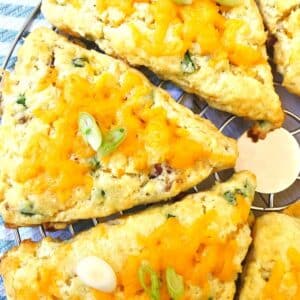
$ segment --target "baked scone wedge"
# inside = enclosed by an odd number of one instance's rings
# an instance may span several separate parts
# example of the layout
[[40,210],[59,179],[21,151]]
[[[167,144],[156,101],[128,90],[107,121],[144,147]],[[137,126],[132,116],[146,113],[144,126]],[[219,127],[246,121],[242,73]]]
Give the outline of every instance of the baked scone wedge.
[[[118,1],[95,0],[87,1],[78,0],[74,1],[68,1],[44,0],[42,6],[43,13],[50,22],[61,30],[96,42],[101,49],[111,55],[124,59],[132,65],[143,65],[152,70],[164,79],[171,80],[187,91],[194,93],[204,98],[212,107],[254,120],[258,121],[251,133],[254,137],[263,137],[270,130],[281,126],[284,117],[280,100],[273,87],[273,80],[265,49],[266,36],[261,16],[254,0],[231,1],[239,4],[231,7],[218,4],[226,1],[205,0],[181,1],[169,0],[147,1],[130,0]],[[175,4],[184,2],[192,4]]]
[[[179,202],[147,210],[139,214],[120,219],[112,224],[100,224],[69,241],[60,243],[45,238],[41,243],[23,242],[21,246],[8,252],[2,260],[0,266],[0,272],[3,277],[9,300],[28,299],[144,299],[170,299],[165,278],[166,268],[171,268],[182,277],[183,282],[171,280],[171,284],[179,297],[175,299],[190,299],[205,300],[209,299],[228,300],[233,299],[235,292],[235,281],[241,269],[241,264],[247,252],[251,239],[248,218],[255,188],[255,178],[251,173],[241,172],[233,176],[229,181],[215,185],[210,191],[189,195]],[[78,267],[82,261],[91,256],[95,256],[109,264],[117,276],[117,287],[111,294],[104,293],[90,287],[90,283],[101,286],[103,278],[110,275],[105,272],[102,277],[94,274],[93,280],[83,281],[87,272]],[[159,297],[149,297],[143,289],[140,276],[144,265],[150,267],[159,279],[159,288],[152,288],[152,293]],[[146,283],[149,273],[144,274]]]
[[283,85],[291,92],[300,95],[300,0],[257,0],[266,23],[271,33],[276,39],[274,46],[274,60],[277,66],[278,71],[283,75]]
[[298,200],[294,203],[288,206],[283,212],[288,215],[293,217],[300,218],[300,199]]
[[253,242],[252,249],[248,255],[245,267],[242,276],[242,282],[239,300],[273,300],[277,299],[288,300],[293,300],[300,299],[300,219],[283,214],[275,213],[269,213],[257,219],[254,229],[253,236]]
[[210,122],[194,114],[188,109],[177,103],[164,91],[154,86],[139,72],[129,67],[125,63],[94,51],[90,51],[69,42],[63,37],[48,29],[42,28],[31,33],[20,50],[15,71],[5,76],[2,92],[2,104],[3,114],[0,129],[0,201],[0,211],[6,224],[17,226],[45,223],[67,223],[77,219],[105,216],[141,204],[155,202],[174,196],[201,181],[214,171],[234,166],[237,154],[235,141],[222,135]]

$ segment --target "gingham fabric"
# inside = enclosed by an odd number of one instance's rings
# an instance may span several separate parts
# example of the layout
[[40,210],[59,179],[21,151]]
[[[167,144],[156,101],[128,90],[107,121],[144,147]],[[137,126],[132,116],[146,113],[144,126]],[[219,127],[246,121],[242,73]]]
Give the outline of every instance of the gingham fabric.
[[[0,0],[0,67],[2,67],[3,63],[8,52],[18,32],[24,23],[35,7],[39,2],[39,0]],[[0,255],[1,255],[16,244],[16,238],[14,230],[6,229],[3,224],[2,220],[0,218]],[[46,25],[47,23],[43,19],[41,15],[39,15],[33,25],[29,29],[30,31],[37,26]],[[0,278],[0,300],[6,300],[5,293],[2,283],[2,281]],[[12,58],[9,63],[9,67],[11,68],[15,61],[16,50]],[[35,229],[30,229],[30,236],[34,235],[32,231],[37,230]],[[22,230],[26,236],[26,229],[22,229]]]
[[[41,0],[0,0],[0,67],[2,66],[6,55],[9,50],[11,45],[15,38],[18,32],[23,25],[26,19],[30,15],[34,8]],[[29,30],[31,30],[35,27],[47,24],[41,15],[39,15],[33,26],[31,26]],[[14,61],[14,60],[9,63],[11,67]],[[13,54],[16,55],[16,53]]]

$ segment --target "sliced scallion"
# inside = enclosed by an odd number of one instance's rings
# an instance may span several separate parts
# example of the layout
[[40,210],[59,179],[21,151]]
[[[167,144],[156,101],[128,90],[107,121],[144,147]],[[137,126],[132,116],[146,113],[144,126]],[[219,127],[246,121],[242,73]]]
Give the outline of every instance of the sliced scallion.
[[90,158],[89,161],[90,166],[92,170],[93,171],[97,171],[101,166],[100,162],[95,155],[94,157]]
[[105,156],[109,154],[118,148],[118,146],[122,143],[126,136],[126,130],[123,128],[117,128],[108,132],[104,137],[101,147],[100,147],[98,152],[101,156]]
[[24,92],[23,94],[19,94],[18,99],[17,97],[16,103],[22,105],[26,108],[27,108],[26,102],[26,98]]
[[196,71],[196,68],[194,63],[191,58],[189,51],[188,50],[185,54],[183,59],[181,63],[181,68],[184,73],[192,73]]
[[81,58],[76,58],[72,59],[72,62],[73,66],[81,68],[84,67],[86,62],[88,62],[88,59],[84,57],[79,57]]
[[176,218],[177,217],[173,214],[169,213],[167,213],[166,218],[168,219],[172,218]]
[[94,118],[90,114],[85,112],[80,112],[79,117],[78,123],[80,132],[82,135],[85,141],[91,146],[94,151],[98,151],[102,143],[102,135],[100,129],[97,124]]
[[[158,274],[152,269],[150,265],[145,262],[143,262],[139,268],[138,273],[138,277],[141,285],[151,300],[160,300],[160,282]],[[147,276],[149,276],[150,280],[150,286],[147,286],[146,281]]]
[[235,205],[236,203],[236,197],[234,192],[230,191],[226,191],[224,194],[224,197],[230,204]]
[[177,4],[183,5],[187,5],[192,4],[193,0],[173,0],[173,2],[175,2]]
[[217,0],[215,1],[221,5],[233,7],[241,4],[241,0]]
[[29,202],[28,202],[20,209],[20,213],[23,215],[28,216],[33,216],[37,213],[34,212],[34,208],[33,203]]
[[179,300],[183,297],[184,293],[184,285],[183,278],[181,275],[177,274],[175,270],[173,268],[169,267],[166,271],[166,279],[168,292],[172,300]]

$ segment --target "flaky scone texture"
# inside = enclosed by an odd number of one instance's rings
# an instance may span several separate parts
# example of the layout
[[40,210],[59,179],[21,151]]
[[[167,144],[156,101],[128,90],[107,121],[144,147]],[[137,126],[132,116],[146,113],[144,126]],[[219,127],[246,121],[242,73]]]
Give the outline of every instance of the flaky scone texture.
[[[189,5],[178,5],[175,9],[173,1],[123,1],[121,5],[114,2],[108,5],[106,0],[68,1],[44,0],[42,6],[43,13],[50,22],[61,30],[96,42],[101,49],[109,54],[123,59],[134,65],[142,65],[148,67],[164,79],[171,80],[187,91],[203,97],[212,107],[254,120],[264,122],[263,127],[259,122],[251,134],[262,138],[270,130],[281,126],[284,118],[280,100],[273,87],[273,80],[265,49],[266,36],[261,16],[254,0],[242,0],[239,5],[232,7],[221,7],[218,17],[215,12],[209,13],[211,6],[216,5],[215,1],[209,0],[202,1],[196,0],[192,2],[194,6],[187,14],[196,14],[191,24],[183,23],[182,33],[178,33],[182,29],[176,20],[186,17],[185,12]],[[227,50],[219,54],[217,58],[205,49],[205,45],[211,50],[221,48],[221,42],[229,49],[236,44],[239,50]],[[192,61],[193,66],[184,57],[184,53],[177,51],[178,44],[191,42],[188,52]],[[223,31],[223,24],[226,28],[222,40],[214,37],[215,30],[211,27],[216,26],[216,31]],[[246,60],[254,53],[261,58],[257,63],[250,63]],[[188,40],[181,40],[185,32],[185,26],[195,38],[191,38],[186,34]],[[188,63],[188,67],[195,69],[185,71],[182,67],[183,63]],[[197,33],[192,31],[198,28]],[[227,54],[233,58],[228,59]],[[221,26],[218,22],[224,22]],[[176,16],[175,10],[179,11]],[[199,43],[194,42],[198,39]]]
[[[165,200],[191,187],[201,181],[214,171],[234,166],[237,154],[236,141],[224,136],[208,121],[199,117],[183,106],[177,103],[163,90],[155,87],[139,72],[129,67],[125,63],[94,51],[90,51],[70,42],[65,38],[46,28],[41,28],[30,34],[19,52],[15,71],[10,74],[6,73],[2,90],[2,120],[0,128],[0,166],[0,211],[5,222],[12,226],[31,225],[45,223],[68,223],[74,220],[105,216],[142,204]],[[108,155],[104,156],[94,151],[84,139],[83,134],[79,129],[78,120],[81,112],[86,112],[93,116],[102,132],[103,140],[113,130],[120,128],[126,133],[124,141]]]
[[274,57],[278,70],[283,76],[283,85],[291,92],[300,95],[300,19],[300,2],[297,0],[257,0],[258,3],[261,9],[263,16],[270,31],[275,37],[276,41],[274,47]]
[[[149,209],[141,213],[117,220],[109,224],[99,224],[94,228],[80,234],[70,241],[60,242],[55,242],[48,238],[39,243],[34,243],[29,241],[23,242],[21,246],[8,252],[0,262],[0,272],[3,277],[7,294],[9,300],[30,299],[149,299],[139,282],[137,270],[141,263],[148,263],[157,273],[161,280],[161,299],[171,299],[165,292],[164,274],[166,261],[169,267],[173,267],[184,279],[184,299],[206,300],[210,298],[222,300],[233,299],[235,291],[235,281],[241,269],[241,265],[251,241],[248,217],[255,188],[255,177],[247,172],[242,172],[233,176],[229,181],[217,184],[211,190],[191,195],[176,203]],[[96,256],[106,261],[113,269],[117,276],[118,285],[115,291],[110,294],[99,292],[83,283],[75,272],[77,264],[84,258],[90,256]]]
[[243,268],[241,291],[239,299],[244,300],[290,299],[299,299],[300,291],[300,283],[299,279],[300,272],[299,268],[300,262],[300,219],[283,214],[275,213],[269,213],[257,219],[253,233],[253,243],[252,248],[247,258],[245,267]]

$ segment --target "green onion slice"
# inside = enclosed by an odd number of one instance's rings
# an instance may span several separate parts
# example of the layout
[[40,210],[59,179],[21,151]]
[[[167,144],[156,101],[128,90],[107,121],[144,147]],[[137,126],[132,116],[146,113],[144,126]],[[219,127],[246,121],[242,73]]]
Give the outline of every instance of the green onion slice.
[[181,62],[181,68],[184,73],[192,73],[196,71],[196,68],[194,63],[191,58],[189,51],[187,51],[184,56],[183,60]]
[[80,133],[81,133],[85,141],[91,146],[94,151],[98,151],[102,143],[102,135],[100,129],[97,124],[94,118],[89,113],[85,112],[81,112],[79,115],[79,119],[78,121]]
[[118,147],[124,140],[126,136],[126,130],[123,128],[116,128],[107,133],[107,135],[105,135],[101,146],[99,149],[99,153],[101,156],[105,156],[109,154],[118,148]]
[[[150,265],[145,262],[142,262],[141,266],[139,268],[138,273],[138,277],[141,285],[150,298],[152,300],[159,300],[160,298],[160,282],[158,274],[152,269]],[[146,276],[149,275],[150,279],[150,286],[148,287],[146,283]]]
[[177,4],[185,5],[192,4],[193,0],[173,0],[173,2],[175,2]]
[[178,300],[182,298],[184,294],[184,285],[183,278],[181,275],[177,274],[175,270],[173,268],[169,267],[166,271],[166,279],[168,292],[170,296],[173,300]]
[[26,101],[26,97],[24,93],[23,94],[19,94],[18,99],[17,97],[16,103],[22,105],[26,108],[27,108]]
[[233,205],[237,204],[236,203],[236,197],[234,192],[230,191],[227,191],[224,193],[224,197],[227,201],[228,202]]
[[78,57],[80,58],[76,58],[72,59],[72,62],[73,66],[77,67],[82,68],[84,67],[86,62],[88,62],[88,59],[84,57]]
[[241,4],[241,0],[216,0],[216,2],[222,5],[227,6],[233,7]]

